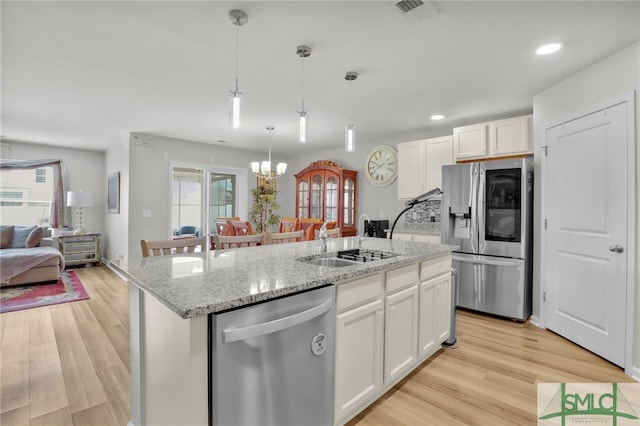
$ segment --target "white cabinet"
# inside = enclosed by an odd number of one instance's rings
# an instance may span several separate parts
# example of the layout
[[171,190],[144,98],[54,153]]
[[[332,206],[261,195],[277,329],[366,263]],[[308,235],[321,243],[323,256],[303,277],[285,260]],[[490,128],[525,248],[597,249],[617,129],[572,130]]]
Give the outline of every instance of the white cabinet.
[[454,163],[453,148],[453,136],[440,137],[403,143],[397,145],[398,157],[398,199],[412,199],[436,187],[441,187],[441,166]]
[[429,139],[426,142],[426,185],[423,191],[416,195],[419,195],[435,188],[442,188],[442,166],[447,165],[454,164],[453,145],[453,136],[447,136],[445,137]]
[[418,322],[418,264],[387,271],[386,279],[385,320],[384,381],[385,385],[389,384],[398,379],[413,365],[417,362]]
[[337,284],[336,315],[335,402],[334,424],[343,425],[390,389],[429,356],[434,353],[449,336],[450,320],[450,279],[451,255],[445,256],[398,268]]
[[451,276],[450,272],[451,260],[449,256],[422,262],[420,266],[419,322],[418,356],[420,360],[425,359],[437,351],[441,344],[449,338],[450,332],[451,298]]
[[524,116],[454,128],[453,135],[454,156],[456,161],[461,160],[481,159],[515,155],[531,154],[533,150],[532,116]]
[[453,136],[454,152],[455,160],[485,157],[487,154],[487,124],[479,124],[455,128],[454,129]]
[[335,393],[335,418],[337,423],[356,411],[381,391],[383,384],[383,371],[384,319],[382,295],[383,287],[383,274],[376,274],[339,285],[337,289],[336,309],[337,313],[336,326]]
[[424,168],[425,170],[425,144],[423,140],[409,142],[397,144],[398,164],[397,189],[399,199],[411,199],[425,192],[423,189],[426,186]]
[[496,121],[489,124],[490,156],[499,156],[532,153],[532,142],[533,144],[531,116],[526,116]]

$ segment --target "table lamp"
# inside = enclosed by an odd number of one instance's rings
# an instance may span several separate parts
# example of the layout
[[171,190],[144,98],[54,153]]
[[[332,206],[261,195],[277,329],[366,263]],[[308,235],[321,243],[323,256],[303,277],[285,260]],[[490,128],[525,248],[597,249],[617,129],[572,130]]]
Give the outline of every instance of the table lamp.
[[74,229],[74,234],[81,234],[85,232],[82,226],[83,207],[93,207],[93,197],[91,192],[85,192],[81,191],[67,191],[67,207],[76,207],[76,225]]

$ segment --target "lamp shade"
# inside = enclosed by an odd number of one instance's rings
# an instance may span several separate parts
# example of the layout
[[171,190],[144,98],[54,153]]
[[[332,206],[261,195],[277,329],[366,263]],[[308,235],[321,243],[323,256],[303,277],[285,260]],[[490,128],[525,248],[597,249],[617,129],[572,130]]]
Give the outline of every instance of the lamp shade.
[[93,196],[91,192],[75,191],[67,191],[67,206],[72,207],[93,207]]

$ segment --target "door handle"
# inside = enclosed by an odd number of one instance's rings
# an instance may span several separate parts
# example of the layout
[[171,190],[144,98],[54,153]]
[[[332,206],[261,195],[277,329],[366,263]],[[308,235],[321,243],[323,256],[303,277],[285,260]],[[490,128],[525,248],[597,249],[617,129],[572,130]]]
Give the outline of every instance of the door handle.
[[622,253],[624,250],[622,246],[618,245],[613,245],[609,247],[609,249],[611,252]]

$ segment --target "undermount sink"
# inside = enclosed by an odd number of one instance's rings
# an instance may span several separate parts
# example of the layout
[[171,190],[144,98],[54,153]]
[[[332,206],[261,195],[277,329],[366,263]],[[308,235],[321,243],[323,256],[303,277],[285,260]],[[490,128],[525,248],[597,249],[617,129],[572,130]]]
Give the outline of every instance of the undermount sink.
[[343,267],[357,265],[359,264],[359,262],[331,257],[332,258],[326,258],[317,258],[313,259],[305,260],[303,262],[314,265],[332,267]]

